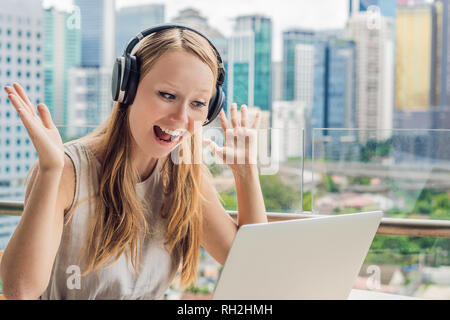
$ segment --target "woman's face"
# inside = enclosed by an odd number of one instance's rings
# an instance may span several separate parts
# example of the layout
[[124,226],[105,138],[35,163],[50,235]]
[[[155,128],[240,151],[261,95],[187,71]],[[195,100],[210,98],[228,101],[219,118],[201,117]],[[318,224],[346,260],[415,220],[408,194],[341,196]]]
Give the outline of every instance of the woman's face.
[[138,85],[136,96],[130,110],[129,120],[132,135],[139,151],[144,153],[145,157],[160,158],[170,153],[182,140],[190,137],[194,132],[194,128],[199,128],[207,118],[209,101],[213,93],[215,80],[211,69],[194,54],[181,50],[171,50],[162,55],[154,64]]

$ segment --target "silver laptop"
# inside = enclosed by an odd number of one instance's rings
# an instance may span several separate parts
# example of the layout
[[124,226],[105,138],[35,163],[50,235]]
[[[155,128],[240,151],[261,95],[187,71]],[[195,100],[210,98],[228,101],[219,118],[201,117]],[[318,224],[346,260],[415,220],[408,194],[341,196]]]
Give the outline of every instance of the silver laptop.
[[238,300],[265,299],[269,300],[288,299],[347,299],[373,240],[383,215],[381,211],[330,216],[240,226],[236,235],[213,294],[214,300]]

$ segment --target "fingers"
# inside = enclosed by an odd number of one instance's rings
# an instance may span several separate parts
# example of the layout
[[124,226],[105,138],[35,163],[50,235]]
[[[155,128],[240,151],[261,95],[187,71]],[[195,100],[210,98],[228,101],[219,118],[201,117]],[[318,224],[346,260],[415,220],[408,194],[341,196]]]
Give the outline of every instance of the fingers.
[[231,121],[233,128],[237,128],[239,125],[239,121],[237,117],[237,105],[236,103],[232,103],[230,107],[230,111]]
[[246,105],[242,105],[241,108],[241,125],[242,127],[246,127],[247,125],[247,107]]
[[14,83],[13,86],[14,87],[21,98],[30,108],[33,108],[33,106],[26,94],[24,90],[18,83]]
[[15,94],[10,93],[12,94],[8,94],[8,97],[16,109],[20,116],[22,121],[27,129],[29,133],[35,125],[35,122],[29,111],[23,104],[19,97]]
[[[19,85],[15,84],[14,83],[14,87],[6,86],[4,88],[8,95],[13,94],[17,97],[16,101],[21,107],[26,109],[31,114],[29,115],[38,117],[37,116],[36,112],[31,104],[31,102],[28,104],[29,101],[25,94],[23,90]],[[28,102],[25,102],[22,97],[24,96]],[[18,91],[17,90],[21,91],[21,95]]]
[[214,155],[218,157],[223,161],[225,161],[224,157],[223,148],[219,147],[216,143],[209,139],[203,139],[203,144],[205,144],[208,148]]
[[226,116],[224,110],[222,109],[219,114],[219,118],[221,126],[224,132],[228,129],[228,124]]
[[252,126],[251,127],[252,129],[256,129],[259,128],[261,120],[261,111],[259,110],[256,112],[255,119]]
[[39,113],[40,117],[42,120],[42,122],[46,128],[51,129],[55,128],[55,126],[52,120],[50,112],[47,106],[46,105],[41,103],[42,104],[37,105]]

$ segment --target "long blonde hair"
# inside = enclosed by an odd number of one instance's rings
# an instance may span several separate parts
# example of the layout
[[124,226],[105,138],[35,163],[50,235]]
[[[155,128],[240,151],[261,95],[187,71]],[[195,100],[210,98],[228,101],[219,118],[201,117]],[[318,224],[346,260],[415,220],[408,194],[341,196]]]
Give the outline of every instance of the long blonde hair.
[[[85,274],[92,270],[96,271],[111,258],[115,258],[110,265],[117,261],[123,253],[129,253],[134,270],[138,274],[142,254],[141,245],[149,229],[146,221],[144,204],[137,199],[136,184],[139,178],[136,169],[132,166],[130,149],[132,140],[129,124],[129,107],[116,102],[108,119],[89,134],[76,140],[83,140],[89,138],[100,138],[101,143],[100,150],[104,150],[101,165],[98,199],[96,203],[96,210],[87,233],[85,258],[87,267]],[[179,286],[184,287],[197,282],[197,272],[202,226],[201,186],[204,175],[210,173],[203,163],[174,163],[169,155],[157,161],[162,161],[161,174],[164,200],[160,212],[161,216],[168,219],[168,227],[165,237],[167,251],[180,250],[182,257],[182,266]],[[218,60],[215,52],[204,38],[192,31],[177,28],[157,32],[143,39],[135,53],[140,62],[140,82],[160,56],[169,50],[182,49],[195,55],[208,65],[217,80]],[[189,153],[194,157],[199,132],[180,144],[180,155]]]

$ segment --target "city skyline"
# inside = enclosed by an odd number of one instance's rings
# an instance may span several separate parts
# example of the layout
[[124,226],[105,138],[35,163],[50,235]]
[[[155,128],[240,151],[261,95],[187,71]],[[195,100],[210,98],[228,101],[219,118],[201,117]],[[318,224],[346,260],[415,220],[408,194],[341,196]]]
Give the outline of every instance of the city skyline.
[[[201,0],[116,0],[116,9],[127,6],[147,4],[164,4],[166,8],[166,20],[170,21],[178,14],[180,10],[190,7],[198,9],[202,15],[208,18],[210,24],[221,31],[227,37],[231,36],[233,25],[233,19],[239,15],[256,14],[265,15],[272,18],[273,34],[273,50],[272,61],[282,61],[282,31],[291,28],[301,28],[319,30],[340,29],[344,28],[348,17],[348,0],[320,0],[316,1],[304,0],[284,0],[277,2],[273,1],[243,0],[230,0],[226,2],[221,2]],[[53,5],[64,10],[69,10],[71,6],[72,0],[43,0],[43,6],[49,6]],[[299,12],[299,14],[286,15],[286,12]],[[307,15],[302,13],[307,11]]]

